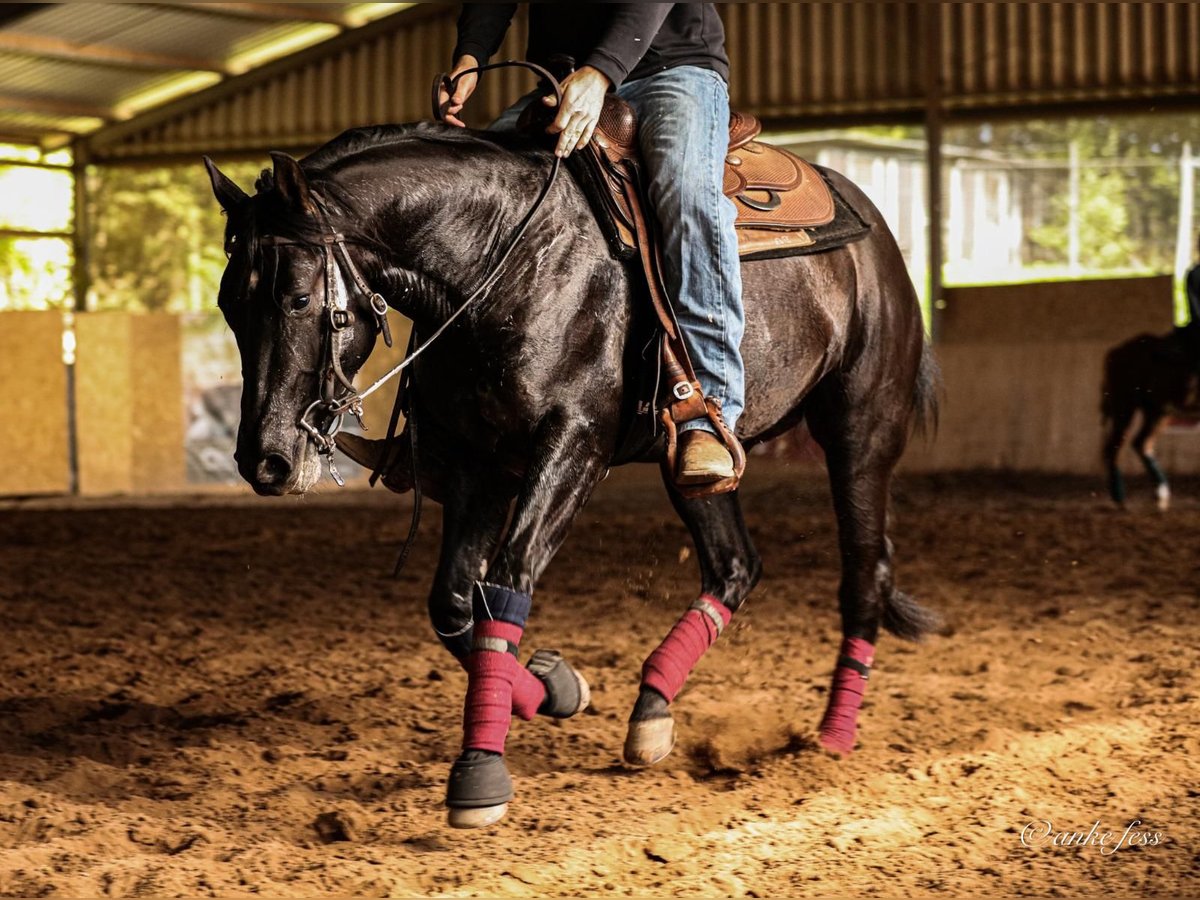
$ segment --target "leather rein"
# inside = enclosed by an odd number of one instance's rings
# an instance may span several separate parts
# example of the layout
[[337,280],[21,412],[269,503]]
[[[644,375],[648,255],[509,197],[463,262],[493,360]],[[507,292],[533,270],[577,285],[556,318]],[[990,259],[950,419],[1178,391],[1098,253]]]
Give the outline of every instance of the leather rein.
[[[304,241],[269,235],[262,238],[261,243],[273,247],[298,246],[320,251],[322,255],[325,289],[323,304],[328,325],[325,334],[323,355],[326,361],[320,397],[308,405],[297,424],[317,446],[319,454],[326,457],[330,476],[340,486],[345,484],[332,459],[338,436],[347,413],[353,414],[363,432],[367,430],[363,417],[362,401],[403,372],[453,324],[493,283],[547,198],[558,176],[561,160],[555,155],[548,175],[535,201],[515,228],[504,250],[456,310],[422,343],[410,343],[411,348],[402,360],[363,391],[357,390],[342,368],[342,333],[354,323],[354,313],[349,307],[349,292],[338,289],[339,282],[353,284],[358,296],[366,298],[387,347],[393,346],[387,315],[388,304],[383,296],[371,288],[354,263],[346,245],[353,242],[333,228],[325,201],[314,191],[312,197],[327,232],[317,241]],[[561,106],[562,92],[559,82],[546,69],[533,63],[510,60],[467,69],[452,78],[441,72],[433,84],[433,113],[436,121],[445,121],[438,99],[439,89],[443,87],[452,95],[459,79],[466,75],[503,67],[521,67],[533,71],[552,88]],[[327,418],[327,425],[319,424],[322,417]]]

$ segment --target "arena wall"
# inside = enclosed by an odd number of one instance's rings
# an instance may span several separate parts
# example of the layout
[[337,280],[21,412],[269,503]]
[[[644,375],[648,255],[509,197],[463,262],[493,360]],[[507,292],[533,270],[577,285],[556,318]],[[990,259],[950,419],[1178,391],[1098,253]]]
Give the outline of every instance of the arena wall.
[[0,495],[21,495],[62,493],[70,489],[69,470],[69,432],[67,394],[67,370],[63,363],[63,314],[59,312],[32,312],[4,312],[0,319],[0,418],[4,423],[3,446],[0,457]]
[[[935,350],[944,378],[939,429],[935,440],[913,439],[902,466],[912,472],[980,469],[1100,474],[1101,417],[1099,411],[1103,357],[1110,347],[1138,333],[1169,331],[1172,322],[1171,279],[1161,277],[948,289]],[[180,322],[177,316],[105,313],[76,314],[75,415],[78,491],[88,495],[166,492],[188,488],[185,465]],[[62,361],[63,315],[54,311],[0,314],[0,413],[7,424],[4,463],[0,468],[0,496],[61,493],[71,490],[67,373]],[[1168,433],[1159,442],[1159,456],[1169,473],[1200,473],[1200,431]],[[365,387],[401,358],[407,341],[408,323],[394,316],[395,347],[388,352],[381,343],[358,380]],[[394,392],[390,385],[367,400],[366,415],[372,438],[384,435]],[[1140,469],[1130,452],[1123,463],[1132,474]]]
[[[1165,333],[1172,327],[1172,281],[1162,277],[977,287],[948,289],[935,350],[944,379],[939,431],[934,441],[913,440],[903,463],[908,470],[1003,469],[1083,474],[1100,472],[1101,423],[1100,408],[1103,357],[1112,346],[1142,332]],[[1158,455],[1169,473],[1200,473],[1200,433],[1168,433],[1159,442]],[[1130,452],[1122,462],[1130,473],[1141,470]]]

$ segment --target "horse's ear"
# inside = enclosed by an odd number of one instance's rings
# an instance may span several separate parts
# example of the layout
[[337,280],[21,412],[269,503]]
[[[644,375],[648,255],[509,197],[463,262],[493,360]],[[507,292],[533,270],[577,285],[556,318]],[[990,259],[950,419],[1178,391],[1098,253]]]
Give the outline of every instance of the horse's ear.
[[273,178],[276,190],[291,204],[297,209],[311,215],[316,213],[307,180],[298,161],[285,153],[271,150],[270,155],[274,163]]
[[247,194],[234,182],[220,171],[213,161],[205,155],[203,161],[211,182],[214,194],[221,207],[227,212],[248,199]]

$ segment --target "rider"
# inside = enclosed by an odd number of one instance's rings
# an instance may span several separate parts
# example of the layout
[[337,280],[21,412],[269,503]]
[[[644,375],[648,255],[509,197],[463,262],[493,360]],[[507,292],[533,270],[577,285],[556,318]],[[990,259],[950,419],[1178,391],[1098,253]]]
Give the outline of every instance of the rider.
[[[563,104],[548,131],[559,135],[555,153],[562,158],[588,144],[596,127],[606,92],[614,90],[633,107],[639,121],[639,148],[648,178],[648,191],[659,221],[667,285],[703,391],[720,402],[724,419],[731,432],[743,408],[744,373],[740,350],[744,321],[734,205],[722,193],[723,168],[728,144],[729,107],[723,25],[712,3],[537,3],[529,4],[528,60],[545,66],[554,56],[568,56],[581,64],[563,83]],[[451,76],[486,63],[498,49],[515,12],[516,3],[466,3],[461,11]],[[701,417],[681,425],[676,481],[682,484],[701,484],[733,476],[733,460],[707,419]],[[438,99],[447,121],[462,127],[458,114],[477,86],[477,73],[459,78],[453,97],[442,90]],[[520,99],[491,127],[512,128],[537,91]]]

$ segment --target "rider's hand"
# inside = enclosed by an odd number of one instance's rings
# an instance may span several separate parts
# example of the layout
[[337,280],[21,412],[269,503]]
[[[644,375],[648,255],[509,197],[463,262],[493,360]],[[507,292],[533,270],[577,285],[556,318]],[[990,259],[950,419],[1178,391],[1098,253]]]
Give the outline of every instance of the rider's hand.
[[[465,127],[465,123],[457,116],[477,86],[479,76],[477,72],[462,76],[457,82],[453,96],[449,96],[444,83],[438,87],[438,103],[446,122],[459,127]],[[448,77],[452,80],[459,72],[480,66],[478,60],[470,54],[464,54],[456,62]]]
[[[583,66],[562,82],[563,104],[554,121],[547,129],[548,133],[560,135],[555,152],[558,157],[566,157],[574,150],[583,148],[591,138],[598,122],[605,96],[611,85],[609,78],[593,66]],[[547,106],[555,106],[556,97],[551,95],[543,99]]]

